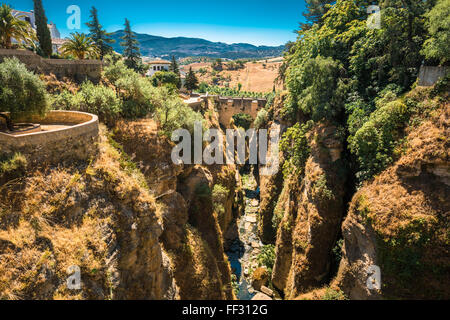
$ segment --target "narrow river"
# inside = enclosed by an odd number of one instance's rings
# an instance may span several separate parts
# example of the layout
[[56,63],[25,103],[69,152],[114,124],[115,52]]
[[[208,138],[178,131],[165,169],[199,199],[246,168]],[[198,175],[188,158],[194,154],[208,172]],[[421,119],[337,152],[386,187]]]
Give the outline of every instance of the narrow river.
[[259,189],[253,174],[250,173],[243,176],[243,184],[245,192],[245,196],[244,200],[245,206],[245,213],[238,219],[237,223],[239,235],[230,246],[227,252],[233,272],[236,278],[239,289],[237,295],[238,300],[250,300],[255,296],[256,292],[251,286],[251,271],[258,267],[257,261],[257,257],[263,245],[259,239],[257,230],[259,207]]

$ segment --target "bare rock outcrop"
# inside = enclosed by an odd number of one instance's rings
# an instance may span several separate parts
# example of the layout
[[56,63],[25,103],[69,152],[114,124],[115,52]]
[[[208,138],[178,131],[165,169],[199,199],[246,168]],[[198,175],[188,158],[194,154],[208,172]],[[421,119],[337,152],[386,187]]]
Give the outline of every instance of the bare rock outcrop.
[[311,154],[306,164],[304,172],[301,176],[291,175],[286,179],[274,213],[280,220],[278,228],[276,246],[276,258],[272,280],[274,286],[278,289],[284,291],[286,298],[291,299],[306,291],[310,288],[319,286],[324,283],[329,272],[331,261],[331,251],[336,241],[344,209],[343,197],[344,197],[345,174],[341,174],[344,169],[339,153],[335,150],[342,150],[342,146],[335,134],[337,128],[323,124],[315,127],[309,137],[311,148]]
[[[443,106],[417,127],[412,127],[407,130],[407,149],[397,162],[365,185],[354,195],[347,218],[343,226],[344,244],[343,257],[335,283],[340,287],[349,298],[355,299],[399,298],[404,299],[448,299],[450,295],[449,287],[450,279],[450,250],[448,244],[450,190],[448,186],[448,179],[450,167],[449,147],[449,104]],[[367,282],[369,278],[368,268],[374,265],[380,268],[381,286],[370,289]]]

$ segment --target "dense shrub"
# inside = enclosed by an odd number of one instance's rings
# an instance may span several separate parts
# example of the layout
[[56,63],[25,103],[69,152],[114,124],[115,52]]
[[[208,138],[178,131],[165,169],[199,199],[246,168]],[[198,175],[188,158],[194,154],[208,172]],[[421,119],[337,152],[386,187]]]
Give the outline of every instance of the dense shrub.
[[170,137],[173,131],[179,129],[186,129],[193,133],[194,126],[195,122],[203,123],[203,119],[202,115],[186,105],[178,96],[166,87],[156,88],[155,95],[151,98],[156,108],[156,117],[161,126],[162,133]]
[[364,123],[368,121],[370,115],[373,110],[373,107],[367,103],[362,99],[358,96],[350,98],[350,100],[345,106],[346,111],[348,115],[347,123],[347,127],[350,135],[354,135],[364,124]]
[[346,296],[345,295],[342,291],[338,289],[336,290],[331,288],[327,288],[323,297],[322,296],[322,300],[347,300]]
[[269,274],[271,274],[274,266],[275,260],[275,246],[273,245],[267,245],[263,247],[262,248],[260,253],[257,257],[258,265],[260,267],[264,267],[268,270]]
[[[293,68],[288,71],[287,79],[286,83],[289,89],[291,97],[289,102],[297,106],[304,114],[308,115],[315,121],[319,121],[323,119],[334,119],[343,109],[347,94],[348,89],[346,83],[338,77],[343,73],[343,68],[341,64],[331,58],[324,58],[319,56],[313,59],[309,59],[297,68]],[[291,106],[291,110],[295,112],[296,108]],[[289,118],[294,118],[292,114]]]
[[213,189],[212,194],[212,199],[215,211],[219,216],[219,217],[223,215],[225,213],[225,209],[224,205],[230,192],[230,190],[220,184],[216,184]]
[[351,151],[357,158],[360,167],[360,171],[357,175],[361,181],[369,179],[374,175],[382,171],[388,165],[392,162],[392,153],[400,136],[400,129],[402,129],[408,119],[408,111],[406,105],[402,102],[398,100],[386,103],[370,115],[369,119],[354,135],[349,137],[349,146]]
[[175,73],[173,72],[157,72],[152,76],[151,81],[153,85],[153,86],[157,87],[163,85],[171,85],[177,88],[180,88],[181,84],[181,80],[179,76]]
[[105,68],[103,74],[104,78],[114,85],[122,102],[122,117],[133,119],[143,117],[155,111],[155,107],[153,99],[157,90],[151,83],[151,81],[137,73],[133,70],[128,68],[123,61],[114,61],[114,59],[108,58],[108,64]]
[[84,82],[77,93],[73,94],[68,91],[63,91],[61,94],[54,96],[53,103],[54,107],[59,109],[81,111],[98,115],[100,120],[101,121],[109,125],[113,125],[115,121],[119,116],[121,111],[121,102],[113,89],[100,85],[95,85],[90,82]]
[[109,55],[105,57],[105,66],[102,73],[103,77],[109,81],[110,83],[115,84],[118,80],[127,76],[131,76],[136,73],[131,69],[128,68],[125,64],[123,60],[119,60],[114,57],[114,56]]
[[75,98],[80,102],[79,107],[81,111],[97,114],[102,121],[108,124],[112,124],[118,117],[121,111],[120,101],[117,97],[115,92],[110,88],[99,85],[95,85],[90,82],[85,82],[81,87],[81,89],[77,94]]
[[26,69],[25,65],[15,58],[11,59],[5,59],[3,63],[0,63],[0,112],[10,112],[10,116],[13,120],[18,117],[33,114],[37,114],[43,116],[47,110],[48,106],[48,97],[45,86],[38,76]]
[[313,123],[312,121],[308,122],[308,123],[301,125],[298,123],[294,126],[288,129],[285,134],[284,134],[280,143],[280,149],[284,154],[286,160],[283,166],[283,172],[285,177],[292,173],[302,173],[304,169],[307,160],[310,154],[310,148],[307,137],[306,135],[312,127]]
[[254,127],[257,129],[261,128],[267,125],[268,119],[268,112],[264,109],[263,109],[259,111],[256,118],[254,122]]
[[23,155],[19,153],[14,153],[16,154],[4,155],[0,154],[0,182],[3,183],[9,180],[21,177],[25,174],[27,166],[27,160]]
[[231,61],[227,63],[227,69],[231,71],[235,70],[239,70],[245,68],[245,62],[241,60],[237,60],[235,61]]
[[136,73],[119,78],[115,83],[120,97],[123,103],[122,114],[125,118],[131,118],[131,119],[144,117],[155,110],[153,99],[157,90],[150,82],[148,79],[143,77]]
[[250,115],[242,113],[239,113],[233,116],[234,124],[239,128],[243,128],[246,130],[248,130],[251,126],[253,122],[253,118]]
[[331,190],[328,187],[327,182],[328,184],[327,178],[325,174],[323,174],[315,181],[314,181],[312,189],[312,197],[317,201],[327,201],[331,200],[335,198],[335,196]]
[[199,85],[198,91],[200,92],[198,93],[206,93],[208,90],[208,84],[205,82],[201,82]]
[[223,70],[223,66],[222,61],[221,59],[216,59],[212,64],[211,66],[214,71],[218,71],[219,72]]
[[428,20],[427,23],[428,30],[430,37],[424,44],[423,51],[422,51],[426,58],[435,60],[442,64],[447,64],[450,60],[450,48],[449,44],[450,24],[450,0],[438,0],[434,8],[425,15]]

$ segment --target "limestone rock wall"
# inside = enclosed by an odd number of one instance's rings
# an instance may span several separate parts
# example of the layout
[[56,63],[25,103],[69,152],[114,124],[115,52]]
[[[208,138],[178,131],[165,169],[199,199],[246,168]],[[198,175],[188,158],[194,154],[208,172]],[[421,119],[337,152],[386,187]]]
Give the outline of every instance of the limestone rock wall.
[[[431,118],[425,121],[419,126],[408,129],[407,141],[408,148],[398,161],[365,185],[354,195],[349,211],[342,228],[345,241],[342,260],[335,283],[351,299],[448,299],[450,295],[448,284],[450,280],[450,258],[448,242],[449,218],[450,209],[448,200],[450,196],[449,181],[450,164],[449,147],[449,106],[444,104]],[[374,265],[380,267],[381,288],[368,289],[367,282],[369,278],[368,268]]]
[[[234,177],[233,172],[223,172],[217,168],[210,168],[203,166],[194,166],[174,165],[171,159],[171,152],[173,144],[158,134],[157,129],[153,120],[142,120],[133,122],[125,122],[118,124],[114,138],[123,146],[125,152],[136,162],[143,173],[150,188],[157,200],[163,228],[160,239],[170,261],[174,279],[179,289],[179,295],[181,299],[209,299],[216,300],[233,299],[233,294],[231,286],[231,271],[226,257],[224,253],[222,228],[218,216],[214,211],[211,193],[214,184],[218,181],[226,181]],[[230,193],[234,200],[234,189],[230,189]],[[224,226],[230,221],[223,221]],[[227,184],[234,184],[231,180]],[[231,209],[227,212],[231,215]]]
[[337,239],[344,208],[343,198],[344,194],[345,175],[340,174],[343,168],[339,153],[331,152],[335,150],[342,150],[342,144],[335,136],[336,128],[332,126],[323,124],[316,127],[309,138],[311,146],[311,154],[306,164],[305,171],[301,176],[291,175],[284,182],[283,188],[274,211],[274,215],[278,215],[281,220],[278,225],[276,243],[276,257],[272,280],[274,286],[285,293],[285,298],[292,299],[311,288],[319,286],[325,282],[330,270],[331,260],[331,251]]

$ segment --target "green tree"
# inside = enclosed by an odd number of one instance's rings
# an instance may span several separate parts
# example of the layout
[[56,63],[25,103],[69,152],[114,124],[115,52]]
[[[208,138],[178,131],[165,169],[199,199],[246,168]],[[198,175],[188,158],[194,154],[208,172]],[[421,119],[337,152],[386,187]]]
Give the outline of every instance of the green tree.
[[157,102],[155,103],[156,107],[156,117],[160,124],[162,132],[167,136],[171,136],[173,131],[182,128],[186,129],[193,133],[194,126],[195,122],[202,122],[203,118],[201,114],[196,112],[185,104],[178,96],[178,95],[166,87],[155,88],[157,93],[154,98]]
[[89,58],[95,59],[99,57],[100,51],[91,38],[84,34],[76,32],[77,33],[72,33],[70,38],[68,38],[61,48],[62,53],[67,56],[73,56],[80,60],[84,59]]
[[300,68],[291,69],[288,75],[287,84],[291,94],[291,99],[286,106],[292,106],[292,110],[300,109],[305,114],[309,115],[313,120],[318,121],[325,119],[331,120],[337,117],[344,108],[347,93],[345,83],[338,77],[343,73],[343,68],[341,64],[331,58],[324,58],[320,56],[313,59],[308,59]]
[[305,168],[306,162],[310,154],[310,146],[307,138],[307,134],[311,129],[313,125],[313,121],[310,121],[305,124],[301,125],[298,123],[288,129],[284,134],[280,143],[280,149],[284,154],[286,160],[283,166],[283,173],[285,177],[289,176],[294,172],[301,174]]
[[176,59],[175,56],[172,56],[171,64],[169,68],[169,72],[170,71],[176,74],[180,74],[180,72],[178,64]]
[[172,56],[172,59],[171,64],[169,68],[169,70],[177,76],[177,81],[174,83],[177,88],[180,89],[181,87],[181,76],[179,67],[176,59],[175,56]]
[[322,21],[322,18],[331,6],[335,1],[331,0],[305,0],[306,4],[307,11],[303,15],[306,19],[308,22],[308,24],[302,24],[301,27],[303,29],[308,29],[311,25],[315,23],[319,23],[319,25]]
[[91,113],[98,115],[100,121],[108,125],[113,125],[119,117],[121,111],[121,102],[112,88],[101,85],[95,85],[91,82],[87,81],[81,85],[79,91],[74,94],[67,91],[64,91],[60,94],[54,96],[52,102],[52,107],[56,109],[81,111]]
[[192,91],[198,88],[198,80],[196,76],[191,67],[186,77],[186,81],[185,85],[187,90]]
[[272,272],[275,262],[276,257],[275,250],[275,246],[273,245],[267,245],[263,247],[262,246],[261,252],[257,257],[258,266],[260,267],[264,267],[268,270],[269,274],[272,274]]
[[91,21],[85,24],[88,26],[90,33],[89,35],[93,40],[95,44],[99,49],[100,58],[103,59],[104,56],[112,52],[113,48],[109,44],[115,43],[115,40],[111,39],[111,34],[106,32],[103,28],[99,21],[98,16],[98,12],[96,8],[92,6],[90,13]]
[[52,53],[52,43],[51,34],[48,28],[47,22],[47,18],[43,7],[42,0],[34,0],[34,9],[37,37],[39,41],[39,45],[42,52],[45,57],[50,57]]
[[438,0],[434,8],[426,14],[428,31],[431,37],[424,43],[423,53],[427,59],[432,59],[437,61],[441,64],[445,64],[450,61],[450,0]]
[[47,110],[48,104],[48,97],[45,86],[38,76],[26,69],[25,65],[15,58],[11,59],[7,58],[0,65],[0,116],[6,120],[8,129],[14,131],[13,122],[18,117],[30,115],[44,115]]
[[152,76],[151,80],[153,85],[156,87],[163,85],[173,85],[174,87],[178,87],[180,82],[180,79],[178,75],[171,71],[167,72],[157,72]]
[[238,128],[242,128],[246,130],[248,130],[251,126],[253,122],[253,118],[249,115],[244,113],[239,113],[233,116],[234,123]]
[[217,71],[219,72],[223,70],[223,66],[222,61],[219,57],[219,59],[217,59],[213,62],[212,66],[213,70]]
[[28,44],[33,45],[37,39],[36,35],[34,31],[29,23],[20,19],[24,17],[21,15],[12,15],[12,8],[6,4],[2,4],[0,8],[0,44],[3,48],[10,49],[12,44],[10,39],[14,38],[19,42],[24,42]]
[[268,121],[268,112],[264,109],[263,109],[259,111],[256,118],[254,122],[254,127],[257,129],[263,128],[267,123]]
[[133,69],[138,72],[142,72],[142,61],[139,47],[139,43],[135,35],[131,29],[130,22],[128,19],[125,19],[125,31],[124,29],[125,34],[122,38],[124,41],[120,44],[123,48],[123,55],[125,58],[125,62],[128,67]]

